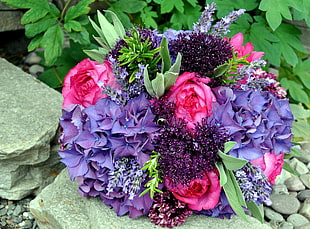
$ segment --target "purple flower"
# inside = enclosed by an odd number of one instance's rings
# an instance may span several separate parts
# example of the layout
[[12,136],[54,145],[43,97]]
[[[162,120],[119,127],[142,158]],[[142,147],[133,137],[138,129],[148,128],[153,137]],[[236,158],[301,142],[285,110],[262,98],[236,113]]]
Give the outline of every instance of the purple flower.
[[202,13],[202,14],[198,22],[194,24],[194,27],[193,27],[195,31],[199,31],[203,33],[208,33],[212,25],[213,19],[212,17],[214,13],[216,6],[217,5],[213,2],[209,5],[208,3],[207,5]]
[[267,91],[262,91],[250,89],[245,91],[234,90],[226,87],[218,87],[213,90],[217,101],[214,105],[213,115],[216,120],[220,122],[229,133],[231,140],[237,142],[234,148],[230,151],[230,155],[240,158],[248,160],[259,158],[268,152],[272,152],[276,154],[283,153],[289,153],[292,145],[291,140],[292,135],[291,128],[293,117],[289,107],[289,103],[287,99],[278,99],[271,93]]

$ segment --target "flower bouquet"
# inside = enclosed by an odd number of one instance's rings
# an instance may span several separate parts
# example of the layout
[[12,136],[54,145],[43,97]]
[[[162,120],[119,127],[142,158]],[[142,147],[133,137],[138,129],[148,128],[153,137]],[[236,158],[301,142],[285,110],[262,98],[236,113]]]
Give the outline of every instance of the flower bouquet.
[[61,149],[59,153],[68,170],[71,180],[77,180],[79,187],[78,192],[84,197],[98,197],[115,211],[118,216],[129,214],[133,218],[146,214],[154,224],[166,227],[180,226],[190,214],[201,214],[212,217],[229,218],[233,213],[245,218],[249,212],[263,222],[261,205],[271,205],[270,194],[277,175],[281,173],[284,161],[284,154],[290,153],[291,144],[291,126],[293,119],[285,89],[280,87],[275,75],[264,70],[265,61],[260,59],[264,53],[254,51],[251,43],[243,44],[243,35],[239,33],[230,39],[223,37],[228,31],[229,27],[245,10],[234,11],[215,23],[212,17],[216,7],[214,3],[206,6],[198,22],[194,24],[192,30],[180,31],[169,29],[163,33],[145,28],[135,27],[126,31],[114,13],[107,11],[114,23],[110,22],[98,11],[99,25],[90,20],[98,35],[95,39],[102,46],[97,50],[84,51],[94,60],[86,59],[77,64],[65,77],[63,92],[63,114],[60,119],[61,131]]

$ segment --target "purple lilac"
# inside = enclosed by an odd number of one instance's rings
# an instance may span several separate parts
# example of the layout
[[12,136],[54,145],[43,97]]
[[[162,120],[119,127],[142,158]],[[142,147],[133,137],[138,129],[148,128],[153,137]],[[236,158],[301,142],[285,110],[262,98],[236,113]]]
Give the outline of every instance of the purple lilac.
[[156,193],[154,197],[154,202],[151,209],[150,210],[148,215],[152,223],[159,226],[164,227],[173,228],[171,227],[179,226],[185,222],[186,218],[192,214],[192,210],[188,209],[187,204],[184,203],[178,200],[173,196],[171,192],[170,192],[166,190],[162,193]]
[[232,89],[227,87],[219,87],[214,89],[213,90],[217,101],[213,106],[213,112],[214,118],[224,126],[224,128],[228,130],[231,141],[235,141],[237,143],[230,152],[232,156],[248,160],[256,159],[263,156],[265,153],[270,152],[277,154],[282,153],[289,153],[292,146],[291,140],[292,136],[291,130],[293,118],[290,108],[288,99],[278,99],[271,93],[267,91],[262,91],[250,89],[245,91]]
[[233,11],[229,13],[230,14],[224,17],[213,26],[211,33],[214,36],[221,36],[226,34],[231,31],[228,29],[232,23],[236,21],[245,11],[244,9],[240,9],[237,11]]
[[236,171],[234,171],[234,174],[241,190],[246,202],[254,201],[258,206],[259,205],[264,203],[268,205],[271,205],[270,195],[272,190],[272,186],[269,182],[263,171],[258,167],[254,166],[249,163],[247,163],[244,167]]
[[200,18],[197,23],[195,23],[193,27],[194,31],[199,31],[203,33],[208,33],[212,25],[213,19],[212,17],[215,11],[216,5],[213,1],[210,5],[208,3],[207,5],[202,13],[201,17]]

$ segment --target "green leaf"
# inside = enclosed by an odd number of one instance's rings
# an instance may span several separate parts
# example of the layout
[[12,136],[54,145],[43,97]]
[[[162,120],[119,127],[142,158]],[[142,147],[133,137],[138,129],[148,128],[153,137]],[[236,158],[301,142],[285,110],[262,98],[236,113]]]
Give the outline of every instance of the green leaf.
[[32,8],[25,13],[22,18],[21,21],[22,24],[26,24],[35,22],[47,15],[48,11],[49,13],[49,7],[48,9],[44,8],[34,7],[36,8]]
[[[201,11],[201,7],[202,6],[198,5],[195,7],[193,7],[189,4],[185,2],[184,9],[184,13],[182,13],[179,11],[174,12],[171,18],[172,28],[175,29],[192,29],[193,23],[197,22],[201,14],[200,9]],[[186,17],[184,16],[185,14],[186,16]]]
[[48,4],[49,5],[47,0],[13,0],[0,0],[4,2],[5,2],[10,6],[16,8],[24,9],[37,8],[47,9],[49,8]]
[[241,33],[245,34],[249,31],[251,26],[251,25],[249,24],[253,22],[253,18],[247,13],[245,13],[238,18],[238,20],[229,27],[230,32],[228,33],[228,37],[231,37],[236,34],[240,32]]
[[293,129],[292,127],[292,132],[294,136],[294,137],[298,137],[304,139],[310,139],[310,131],[309,133],[310,128],[310,124],[305,120],[299,120],[292,123]]
[[28,46],[28,52],[30,52],[41,46],[41,42],[43,38],[43,34],[39,34],[41,35],[38,35],[32,39]]
[[49,11],[50,15],[52,15],[54,17],[59,18],[61,14],[59,9],[54,5],[56,4],[49,3]]
[[158,16],[156,11],[152,11],[152,6],[147,6],[149,7],[145,7],[141,13],[141,18],[144,23],[146,27],[158,28],[158,26],[156,20],[153,18],[157,18]]
[[169,72],[171,72],[179,74],[181,65],[182,56],[179,52],[177,55],[177,57],[175,63],[173,64],[169,70]]
[[298,35],[300,35],[300,31],[293,26],[288,24],[281,24],[277,29],[274,34],[279,38],[279,42],[278,45],[280,48],[280,50],[286,61],[290,64],[294,66],[298,63],[298,58],[294,50],[295,49],[301,52],[305,52],[305,50],[299,38],[298,39]]
[[61,54],[62,52],[62,47],[64,40],[64,35],[62,30],[59,24],[56,24],[48,29],[45,33],[42,39],[41,43],[43,47],[44,48],[45,48],[44,54],[44,58],[46,62],[47,65],[52,65]]
[[274,1],[266,0],[262,0],[259,5],[259,9],[263,11],[266,11],[266,18],[268,23],[271,28],[271,29],[275,31],[280,25],[282,21],[282,17],[286,18],[284,19],[292,20],[292,18],[289,7],[290,5],[290,1],[288,0],[272,0]]
[[75,5],[70,7],[66,13],[65,18],[64,16],[64,21],[67,22],[78,17],[82,15],[88,14],[90,10],[90,7],[88,7],[89,4],[95,1],[96,0],[82,0],[78,2],[79,3]]
[[84,30],[80,32],[72,32],[68,33],[69,37],[75,42],[80,43],[82,45],[89,45],[91,43],[89,37],[89,33],[85,30]]
[[102,32],[104,37],[101,38],[104,38],[107,42],[107,44],[106,45],[111,48],[113,48],[116,42],[119,38],[119,37],[113,25],[109,22],[108,21],[105,16],[102,15],[100,11],[97,11],[98,18],[100,26]]
[[179,75],[180,74],[176,73],[173,72],[168,71],[164,73],[164,83],[165,91],[168,91],[172,85],[173,86],[175,84],[176,80]]
[[123,25],[122,24],[120,20],[114,12],[107,10],[105,11],[107,15],[111,16],[113,23],[115,32],[116,32],[119,37],[119,38],[123,38],[126,32]]
[[301,4],[301,1],[292,1],[292,5],[295,9],[293,15],[295,20],[300,20],[304,19],[308,26],[310,27],[310,10],[309,12],[310,5],[310,1],[306,0],[303,0],[303,4]]
[[77,31],[77,32],[82,31],[82,26],[78,21],[72,20],[70,20],[64,23],[64,29],[65,27],[66,31],[71,32],[72,30]]
[[155,93],[156,98],[159,98],[164,94],[165,90],[164,79],[164,75],[161,73],[157,73],[155,79],[154,79],[151,81],[153,90]]
[[47,29],[51,27],[56,23],[57,19],[57,18],[49,16],[47,16],[33,23],[25,25],[25,35],[29,38],[33,37],[41,33],[46,31]]
[[221,158],[223,163],[226,167],[227,169],[232,170],[236,170],[241,168],[248,162],[245,160],[230,156],[220,151],[218,153],[220,157]]
[[280,65],[280,57],[281,53],[279,49],[274,43],[275,42],[279,42],[279,39],[272,33],[267,29],[264,23],[260,22],[255,22],[257,23],[253,23],[251,27],[249,36],[245,36],[246,43],[247,42],[252,42],[255,48],[255,51],[264,51],[265,53],[265,58],[275,65],[278,66]]
[[299,61],[299,62],[294,69],[293,67],[293,72],[297,75],[304,85],[309,89],[310,89],[310,59],[308,59],[304,61]]
[[294,169],[285,161],[284,162],[284,163],[282,167],[283,169],[289,172],[294,175],[299,176],[301,175]]
[[104,49],[103,48],[100,52],[100,47],[99,50],[94,49],[90,50],[84,50],[85,53],[92,59],[96,61],[102,63],[105,58],[105,57],[108,52]]
[[145,1],[133,0],[120,0],[113,4],[113,8],[118,10],[119,11],[120,11],[132,14],[140,12],[143,8],[147,6],[147,3]]
[[310,111],[309,109],[305,109],[302,105],[292,104],[290,104],[290,107],[295,119],[306,119],[310,117]]
[[184,4],[182,0],[162,0],[161,3],[161,14],[170,13],[174,8],[174,7],[179,11],[177,12],[184,13]]
[[224,153],[227,154],[236,144],[236,142],[232,141],[227,141],[229,142],[225,142],[224,145]]
[[286,78],[284,78],[280,80],[282,86],[289,90],[290,96],[295,100],[299,102],[301,102],[307,104],[309,103],[309,97],[305,91],[303,90],[303,86],[295,82],[296,81],[289,80]]
[[147,65],[144,70],[144,84],[147,91],[152,97],[155,97],[156,95],[153,89],[151,81],[149,77],[148,70],[147,66],[148,67]]
[[263,225],[264,221],[264,214],[263,205],[258,206],[258,205],[254,204],[256,203],[252,201],[248,202],[247,203],[247,207],[251,212],[255,218],[257,218]]
[[227,180],[226,184],[223,187],[225,193],[229,203],[230,203],[230,205],[233,209],[235,213],[246,221],[247,221],[247,219],[244,211],[242,207],[243,206],[245,207],[246,205],[242,193],[238,184],[237,183],[233,173],[229,170],[226,170]]
[[223,164],[220,162],[218,162],[214,165],[216,165],[216,167],[220,174],[220,186],[223,187],[227,182],[227,177]]
[[166,37],[163,37],[160,45],[161,47],[160,54],[162,58],[162,67],[161,72],[163,73],[169,70],[171,66],[171,60],[170,58],[168,46],[168,42]]

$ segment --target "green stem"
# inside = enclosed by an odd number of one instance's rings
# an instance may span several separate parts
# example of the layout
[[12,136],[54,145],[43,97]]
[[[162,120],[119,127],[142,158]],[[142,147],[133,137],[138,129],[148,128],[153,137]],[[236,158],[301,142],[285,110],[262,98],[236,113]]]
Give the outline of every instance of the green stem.
[[61,13],[60,20],[61,21],[62,21],[64,17],[68,7],[70,4],[72,0],[67,0],[65,5]]
[[53,66],[53,70],[58,81],[60,82],[62,88],[64,86],[63,82],[60,77],[57,71],[55,66]]

